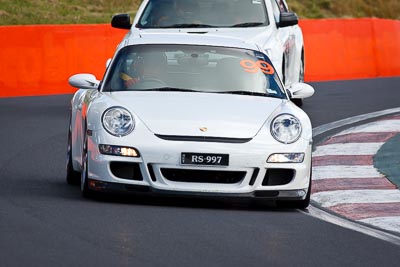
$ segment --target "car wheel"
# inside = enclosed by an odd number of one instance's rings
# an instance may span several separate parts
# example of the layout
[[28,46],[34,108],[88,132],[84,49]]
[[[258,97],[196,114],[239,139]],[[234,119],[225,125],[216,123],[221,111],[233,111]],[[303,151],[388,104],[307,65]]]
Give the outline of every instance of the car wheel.
[[88,186],[88,162],[87,143],[87,136],[85,133],[85,137],[83,145],[82,158],[82,165],[81,180],[81,192],[83,197],[88,198],[86,197],[91,197],[91,194],[90,190]]
[[299,107],[302,107],[303,105],[303,99],[292,99],[292,102]]
[[69,127],[68,140],[67,151],[66,170],[66,182],[71,185],[78,185],[80,181],[80,173],[76,171],[73,169],[72,160],[72,142],[71,137],[72,139],[71,126],[71,121]]
[[310,183],[306,197],[304,200],[295,201],[292,203],[291,204],[293,208],[300,209],[304,209],[308,207],[310,203],[311,189],[311,180]]

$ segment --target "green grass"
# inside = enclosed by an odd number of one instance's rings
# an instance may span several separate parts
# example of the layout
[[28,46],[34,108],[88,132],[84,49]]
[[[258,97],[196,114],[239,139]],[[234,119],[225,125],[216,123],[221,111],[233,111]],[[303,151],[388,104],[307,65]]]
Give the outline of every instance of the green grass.
[[[141,0],[39,0],[0,0],[0,25],[43,24],[80,24],[103,23],[109,23],[112,16],[117,13],[130,13],[133,17]],[[400,19],[400,0],[287,0],[290,8],[298,14],[302,18],[364,17],[375,17],[395,19]]]
[[40,24],[81,24],[104,23],[109,23],[112,16],[117,13],[128,13],[134,15],[141,1],[105,0],[0,0],[0,25]]
[[373,17],[393,19],[400,19],[400,0],[287,0],[288,4],[293,11],[297,12],[300,17],[305,18],[333,18],[337,17],[342,18],[350,18]]

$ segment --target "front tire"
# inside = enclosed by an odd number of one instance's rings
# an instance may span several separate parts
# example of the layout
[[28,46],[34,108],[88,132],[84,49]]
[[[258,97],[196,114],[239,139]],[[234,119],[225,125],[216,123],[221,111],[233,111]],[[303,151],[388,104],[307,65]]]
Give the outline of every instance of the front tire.
[[80,173],[76,171],[73,169],[72,158],[72,140],[71,125],[71,121],[69,127],[68,139],[67,152],[66,171],[66,182],[71,185],[78,185],[80,181]]
[[87,136],[85,133],[84,144],[83,142],[82,161],[82,170],[80,178],[81,184],[81,193],[83,197],[88,198],[92,196],[92,193],[89,188],[88,183],[88,161],[87,142]]
[[309,185],[308,189],[307,194],[304,200],[286,201],[277,201],[277,205],[278,207],[296,209],[305,209],[309,206],[311,197],[312,179],[312,168],[310,171],[310,178]]
[[303,105],[303,99],[292,99],[292,102],[299,107],[302,107]]
[[310,179],[310,183],[306,197],[304,200],[293,201],[293,203],[291,203],[292,207],[298,209],[305,209],[309,206],[310,202],[311,190],[311,181]]

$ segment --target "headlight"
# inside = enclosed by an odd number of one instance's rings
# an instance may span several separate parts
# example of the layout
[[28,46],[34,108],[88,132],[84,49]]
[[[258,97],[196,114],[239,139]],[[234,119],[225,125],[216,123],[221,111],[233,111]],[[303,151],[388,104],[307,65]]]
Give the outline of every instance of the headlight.
[[132,132],[135,126],[135,122],[133,117],[128,110],[121,107],[111,107],[104,112],[102,118],[102,123],[105,130],[109,133],[115,136],[119,137],[127,135]]
[[287,144],[293,143],[298,140],[302,132],[302,127],[300,122],[297,118],[292,115],[288,114],[283,114],[278,116],[272,121],[271,126],[271,133],[274,138],[278,141],[282,143]]

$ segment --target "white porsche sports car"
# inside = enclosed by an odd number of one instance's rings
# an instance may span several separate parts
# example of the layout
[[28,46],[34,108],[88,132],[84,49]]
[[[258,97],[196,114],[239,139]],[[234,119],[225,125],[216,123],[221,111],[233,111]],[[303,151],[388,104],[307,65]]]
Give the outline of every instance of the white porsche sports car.
[[[205,35],[210,34],[237,37],[249,42],[254,42],[266,52],[274,65],[278,74],[285,85],[289,86],[296,82],[303,82],[305,65],[303,36],[301,29],[298,25],[298,18],[295,13],[289,11],[286,0],[166,0],[144,0],[141,4],[132,23],[129,14],[120,14],[113,17],[112,26],[118,28],[131,29],[126,38],[146,32],[170,32],[186,34],[188,33]],[[302,99],[295,99],[296,104],[302,106]]]
[[256,45],[237,39],[215,36],[143,33],[139,38],[129,39],[118,47],[115,55],[108,66],[103,80],[99,81],[92,74],[77,74],[69,78],[69,83],[74,87],[80,88],[73,97],[68,143],[67,178],[68,183],[80,183],[84,197],[94,192],[130,192],[154,194],[193,195],[249,198],[284,201],[300,208],[307,207],[310,199],[312,128],[308,116],[289,99],[310,97],[314,91],[311,86],[301,83],[293,84],[289,90],[285,89],[270,60]]

